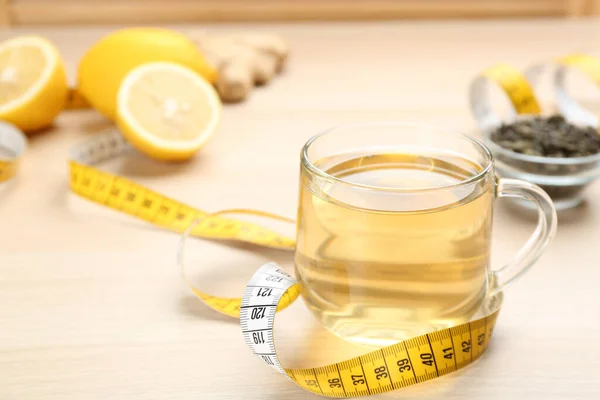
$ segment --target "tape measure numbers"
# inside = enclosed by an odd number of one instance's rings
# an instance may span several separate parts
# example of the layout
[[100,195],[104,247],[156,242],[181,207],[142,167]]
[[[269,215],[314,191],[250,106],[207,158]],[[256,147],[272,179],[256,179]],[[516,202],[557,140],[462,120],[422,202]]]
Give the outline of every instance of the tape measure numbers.
[[[297,282],[274,263],[269,263],[260,268],[250,280],[241,298],[225,298],[211,295],[196,288],[184,277],[194,294],[209,307],[228,316],[239,318],[245,342],[261,360],[306,390],[320,395],[332,397],[353,397],[381,393],[433,379],[460,369],[478,359],[487,347],[501,305],[502,295],[487,299],[484,316],[471,322],[417,337],[348,360],[317,368],[287,369],[282,366],[277,356],[273,332],[275,313],[291,304],[300,295],[301,289]],[[232,210],[209,214],[162,195],[127,179],[102,171],[95,167],[98,163],[120,155],[132,149],[117,131],[99,135],[73,150],[70,162],[70,183],[72,191],[87,199],[175,232],[184,232],[184,238],[192,236],[209,239],[241,241],[255,245],[293,251],[296,242],[275,231],[250,222],[232,218],[235,214],[257,216],[275,221],[294,222],[288,219],[264,212],[248,210]],[[183,269],[184,239],[178,253],[179,263]]]
[[487,348],[498,315],[502,300],[502,294],[489,298],[485,306],[488,315],[471,322],[423,335],[347,360],[316,368],[286,369],[282,366],[277,355],[273,332],[275,311],[279,304],[289,301],[286,297],[290,290],[299,291],[298,282],[274,263],[268,263],[263,266],[253,275],[245,289],[241,304],[240,323],[245,342],[254,354],[267,364],[303,388],[316,394],[330,397],[345,398],[378,394],[423,382],[448,374],[469,365],[480,357]]
[[27,146],[27,140],[24,134],[16,127],[8,123],[0,121],[0,182],[4,182],[13,178],[16,174],[19,162],[21,157],[25,151]]

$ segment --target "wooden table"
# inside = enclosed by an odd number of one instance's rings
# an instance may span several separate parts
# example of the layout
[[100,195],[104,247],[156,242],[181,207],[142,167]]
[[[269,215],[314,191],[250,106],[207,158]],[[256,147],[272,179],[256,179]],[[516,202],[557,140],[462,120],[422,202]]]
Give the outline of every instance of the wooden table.
[[[182,283],[174,259],[179,237],[80,199],[67,191],[67,149],[110,124],[90,110],[63,113],[51,131],[32,137],[17,180],[0,188],[0,211],[0,399],[299,399],[312,397],[262,364],[245,348],[237,322],[216,314],[198,301]],[[467,106],[466,86],[479,70],[501,60],[519,66],[577,50],[600,54],[600,20],[541,20],[504,22],[409,22],[353,24],[239,25],[207,27],[215,31],[251,29],[276,31],[287,37],[294,52],[286,72],[267,87],[255,91],[246,103],[225,107],[221,130],[193,162],[168,166],[137,156],[107,164],[106,168],[208,211],[232,207],[258,208],[293,216],[296,208],[299,149],[314,133],[341,123],[375,120],[411,120],[474,133],[475,126]],[[561,217],[558,233],[549,250],[527,276],[509,290],[490,349],[482,359],[464,371],[389,395],[410,399],[591,399],[600,396],[600,318],[598,245],[600,237],[600,183],[587,190],[587,204]],[[278,317],[277,341],[283,361],[292,367],[364,353],[326,333],[300,302]],[[200,287],[209,275],[219,283],[209,288],[215,294],[239,295],[243,284],[262,260],[276,254],[255,255],[194,241],[189,256],[192,278]],[[493,265],[507,262],[533,229],[533,222],[500,204],[495,215]],[[112,27],[3,31],[2,38],[31,31],[45,35],[55,42],[68,62],[71,76],[86,47]],[[290,269],[289,256],[279,254],[278,259]]]

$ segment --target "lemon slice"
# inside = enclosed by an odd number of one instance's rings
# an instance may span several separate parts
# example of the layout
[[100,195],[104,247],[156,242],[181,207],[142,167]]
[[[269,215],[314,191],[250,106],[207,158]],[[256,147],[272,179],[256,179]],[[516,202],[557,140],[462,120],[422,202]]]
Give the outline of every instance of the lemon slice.
[[28,36],[11,39],[0,44],[0,119],[13,123],[25,131],[37,130],[48,126],[63,108],[67,98],[67,83],[64,65],[56,48],[47,40],[41,37]]
[[117,99],[117,124],[123,134],[137,149],[153,158],[163,160],[184,160],[190,158],[197,152],[216,129],[221,116],[221,102],[214,88],[198,74],[189,68],[171,62],[155,62],[141,65],[126,75],[119,89]]

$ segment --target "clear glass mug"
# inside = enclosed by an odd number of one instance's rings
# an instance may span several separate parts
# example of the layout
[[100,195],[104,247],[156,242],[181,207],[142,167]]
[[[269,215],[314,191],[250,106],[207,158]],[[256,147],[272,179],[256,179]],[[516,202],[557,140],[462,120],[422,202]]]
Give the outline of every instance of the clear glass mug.
[[[488,296],[496,294],[528,270],[543,252],[556,231],[556,212],[548,195],[537,186],[524,181],[496,178],[492,154],[481,142],[464,135],[441,131],[425,126],[396,123],[372,123],[335,128],[313,137],[303,148],[301,159],[301,175],[296,250],[294,258],[297,276],[303,287],[303,297],[307,305],[328,329],[343,338],[361,344],[380,346],[467,321],[473,317]],[[493,205],[497,197],[514,197],[531,201],[539,211],[538,227],[512,262],[496,271],[490,268],[490,255]]]

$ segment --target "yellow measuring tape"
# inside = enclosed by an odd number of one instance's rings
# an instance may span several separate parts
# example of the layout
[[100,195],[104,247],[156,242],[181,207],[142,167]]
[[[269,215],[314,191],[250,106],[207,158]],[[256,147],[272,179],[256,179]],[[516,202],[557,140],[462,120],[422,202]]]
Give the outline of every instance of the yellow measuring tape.
[[558,64],[568,67],[571,67],[576,69],[583,73],[591,79],[595,84],[600,85],[600,58],[595,57],[584,54],[574,54],[562,57],[557,60]]
[[582,124],[594,126],[598,127],[599,123],[598,116],[588,110],[576,101],[568,92],[566,83],[569,71],[576,71],[589,79],[596,87],[600,87],[600,58],[583,54],[571,54],[549,62],[539,63],[532,66],[525,71],[528,80],[535,85],[538,81],[543,71],[549,67],[551,68],[552,83],[554,90],[554,96],[560,111],[569,121]]
[[[470,322],[417,337],[348,360],[317,368],[301,369],[284,369],[277,356],[273,335],[275,311],[288,306],[300,295],[301,289],[298,283],[274,263],[269,263],[260,268],[248,283],[242,298],[223,298],[204,293],[188,283],[196,296],[210,307],[228,316],[239,318],[246,343],[259,358],[306,390],[329,397],[353,397],[381,393],[433,379],[463,368],[479,358],[487,347],[501,304],[502,296],[498,295],[487,300],[482,317]],[[294,250],[295,241],[272,230],[253,223],[231,218],[230,215],[255,215],[272,220],[294,222],[268,213],[246,210],[233,210],[210,214],[159,194],[132,181],[97,169],[96,164],[132,149],[117,131],[100,135],[73,150],[70,162],[70,184],[72,191],[85,198],[175,232],[185,232],[192,236],[209,239],[234,240],[279,249]]]
[[469,98],[472,112],[480,127],[485,130],[491,129],[499,125],[505,120],[495,112],[491,104],[489,94],[489,85],[494,84],[502,90],[510,102],[512,107],[509,119],[513,118],[517,115],[537,115],[541,113],[541,107],[535,95],[533,87],[523,73],[517,69],[507,64],[498,64],[483,71],[471,84],[469,92]]
[[21,157],[25,151],[27,146],[27,140],[23,133],[16,127],[8,123],[0,121],[0,182],[5,182],[13,178],[16,174],[19,162]]
[[453,372],[470,364],[481,356],[488,346],[502,300],[502,294],[487,299],[484,309],[486,316],[464,324],[423,335],[382,348],[351,359],[316,368],[288,369],[282,367],[277,354],[273,336],[275,310],[289,301],[289,290],[299,291],[297,281],[285,272],[274,263],[270,263],[263,266],[253,275],[245,289],[241,305],[240,322],[245,341],[253,353],[277,371],[286,376],[304,389],[323,396],[341,398],[362,396],[382,393],[430,380]]
[[583,54],[571,54],[548,62],[538,63],[528,68],[522,74],[518,69],[506,64],[498,64],[483,71],[471,84],[469,94],[471,109],[478,124],[483,130],[489,130],[494,128],[507,120],[496,113],[492,108],[489,90],[490,83],[501,89],[511,103],[511,114],[508,118],[513,119],[518,115],[539,115],[542,111],[534,89],[545,69],[552,67],[552,82],[555,98],[559,111],[571,122],[598,127],[600,123],[598,116],[579,104],[568,92],[566,88],[567,72],[576,71],[585,76],[598,87],[600,87],[600,58]]

